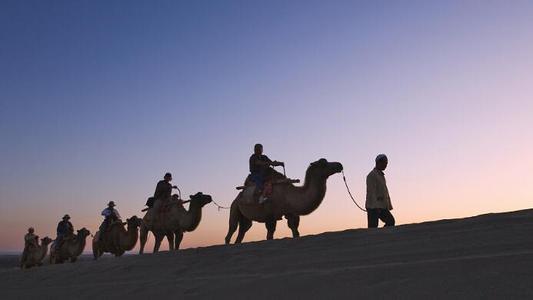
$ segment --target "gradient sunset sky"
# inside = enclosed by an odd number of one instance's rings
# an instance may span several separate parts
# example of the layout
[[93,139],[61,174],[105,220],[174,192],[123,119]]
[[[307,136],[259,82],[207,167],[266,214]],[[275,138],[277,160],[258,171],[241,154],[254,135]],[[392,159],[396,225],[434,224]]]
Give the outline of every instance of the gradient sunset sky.
[[[366,174],[373,168],[373,159],[379,152],[388,154],[390,162],[386,175],[398,224],[530,208],[533,204],[533,60],[533,1],[464,1],[0,1],[0,251],[22,251],[24,232],[33,225],[38,235],[55,237],[55,226],[63,214],[69,213],[76,228],[86,227],[94,232],[101,221],[100,212],[113,199],[122,216],[142,215],[140,211],[165,172],[173,172],[175,182],[186,196],[200,191],[210,194],[220,204],[229,206],[248,171],[248,159],[256,142],[262,142],[269,157],[286,162],[288,176],[302,179],[309,163],[322,157],[343,163],[350,186],[359,202],[364,203]],[[366,227],[366,216],[355,207],[347,195],[340,174],[328,180],[328,192],[322,205],[311,215],[302,217],[300,228],[302,235]],[[228,213],[210,205],[205,208],[202,222],[196,231],[185,234],[182,248],[221,244],[227,230]],[[264,239],[266,232],[263,224],[254,223],[245,241]],[[285,222],[280,222],[275,237],[291,236]]]

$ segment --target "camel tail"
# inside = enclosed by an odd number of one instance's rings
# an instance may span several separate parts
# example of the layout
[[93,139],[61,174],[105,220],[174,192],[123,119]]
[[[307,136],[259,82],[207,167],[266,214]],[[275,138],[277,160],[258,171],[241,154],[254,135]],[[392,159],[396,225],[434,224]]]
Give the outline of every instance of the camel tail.
[[241,218],[242,218],[242,215],[238,208],[237,201],[241,195],[241,193],[240,192],[236,199],[232,202],[230,209],[229,222],[229,226],[227,235],[225,239],[225,244],[229,244],[232,236],[237,229]]

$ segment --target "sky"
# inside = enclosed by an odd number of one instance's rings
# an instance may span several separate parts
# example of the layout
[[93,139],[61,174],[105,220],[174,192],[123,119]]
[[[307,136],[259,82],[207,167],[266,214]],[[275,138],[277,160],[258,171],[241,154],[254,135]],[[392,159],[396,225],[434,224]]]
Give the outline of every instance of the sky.
[[[403,224],[532,208],[533,157],[533,1],[387,1],[1,1],[0,12],[0,251],[22,251],[25,231],[32,225],[38,235],[54,237],[56,224],[66,212],[76,228],[86,227],[94,233],[102,220],[100,212],[112,199],[123,217],[142,216],[141,210],[165,172],[169,171],[185,196],[201,191],[212,196],[219,205],[229,206],[248,171],[248,159],[255,143],[262,143],[269,158],[286,162],[287,176],[303,179],[308,164],[322,158],[343,163],[348,183],[358,202],[364,204],[366,175],[372,170],[376,154],[387,153],[390,167],[385,171],[397,224]],[[327,195],[318,210],[300,220],[301,235],[366,227],[366,215],[351,202],[339,173],[329,178]],[[185,235],[181,248],[222,244],[227,231],[228,211],[207,205],[198,229]],[[244,241],[263,240],[267,232],[263,224],[255,223]],[[275,238],[291,236],[285,222],[279,222]]]

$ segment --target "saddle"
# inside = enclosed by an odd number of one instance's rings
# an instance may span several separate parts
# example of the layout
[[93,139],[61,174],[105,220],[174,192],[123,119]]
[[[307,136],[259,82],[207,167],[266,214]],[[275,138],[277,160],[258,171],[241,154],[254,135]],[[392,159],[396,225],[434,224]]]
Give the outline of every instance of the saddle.
[[[285,179],[280,179],[272,180],[271,182],[274,187],[274,185],[285,184],[289,184],[300,183],[300,181],[301,180],[297,179],[283,178]],[[243,186],[237,186],[236,189],[239,190],[244,190],[253,187],[254,191],[256,187],[254,183],[251,181],[250,176],[251,175],[248,175]]]
[[[172,202],[172,200],[160,200],[165,202],[160,206],[160,208],[158,214],[161,214],[170,211],[171,206],[175,203]],[[147,207],[141,210],[143,212],[147,211],[153,207],[157,199],[153,197],[149,197],[145,205],[149,207]],[[176,204],[179,205],[181,204]]]

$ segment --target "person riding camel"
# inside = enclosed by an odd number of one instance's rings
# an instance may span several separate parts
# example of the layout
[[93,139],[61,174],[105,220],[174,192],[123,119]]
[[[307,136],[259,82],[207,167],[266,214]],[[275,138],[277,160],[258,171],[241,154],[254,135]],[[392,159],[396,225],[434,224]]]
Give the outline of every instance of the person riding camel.
[[172,189],[177,189],[177,186],[171,184],[172,178],[172,174],[167,172],[164,176],[164,179],[158,182],[154,193],[153,200],[152,208],[153,208],[154,215],[158,215],[161,211],[163,206],[171,200]]
[[59,222],[57,226],[57,236],[55,242],[55,249],[58,250],[63,244],[66,239],[70,239],[74,234],[74,229],[72,223],[68,220],[70,220],[70,216],[67,214],[63,217],[62,221]]
[[271,179],[269,175],[270,171],[271,171],[270,166],[284,166],[283,162],[274,161],[270,160],[267,156],[263,154],[263,148],[262,144],[256,144],[254,147],[254,154],[252,154],[249,160],[250,176],[251,181],[256,185],[256,193],[261,194],[259,198],[259,203],[261,204],[265,202],[271,194],[272,190],[272,186]]
[[114,207],[116,206],[114,202],[115,201],[110,201],[107,207],[102,211],[101,215],[104,216],[104,220],[100,226],[99,229],[99,241],[103,241],[105,235],[108,229],[110,229],[113,223],[121,220],[121,217],[119,213]]
[[25,262],[27,258],[29,252],[39,246],[38,241],[38,236],[34,234],[34,228],[30,227],[27,234],[25,234],[24,239],[25,244],[22,256],[21,262]]

